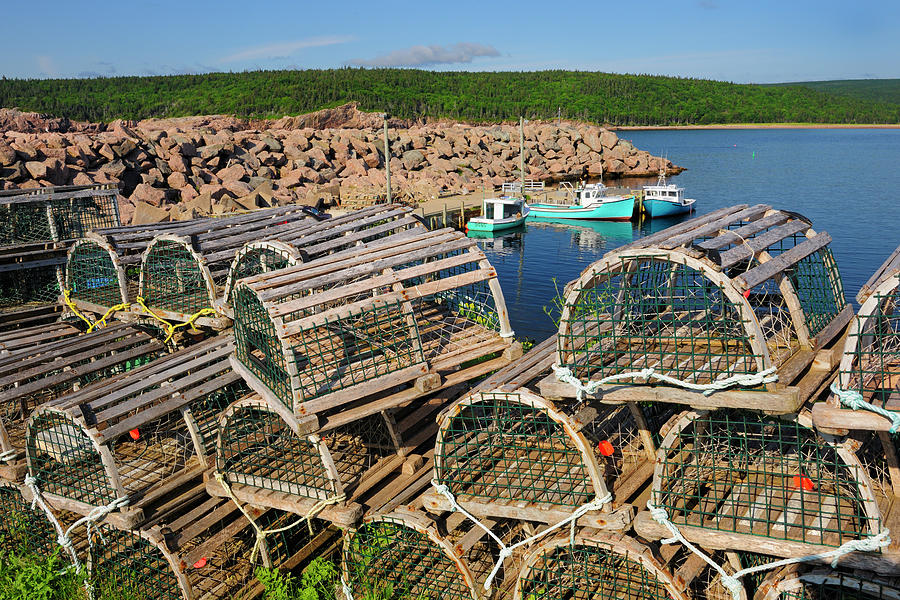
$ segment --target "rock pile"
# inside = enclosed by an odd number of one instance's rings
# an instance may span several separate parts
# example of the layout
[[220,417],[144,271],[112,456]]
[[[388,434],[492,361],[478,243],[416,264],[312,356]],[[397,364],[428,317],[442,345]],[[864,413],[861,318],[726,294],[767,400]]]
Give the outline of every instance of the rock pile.
[[[287,117],[274,121],[251,122],[224,116],[215,116],[92,125],[5,110],[0,113],[0,190],[55,185],[118,182],[121,192],[120,206],[123,222],[146,223],[297,202],[314,204],[323,197],[351,198],[381,195],[386,182],[381,116],[358,111],[353,104],[299,117]],[[519,139],[517,125],[472,126],[455,123],[415,124],[390,120],[392,190],[400,197],[418,201],[444,193],[466,193],[516,178],[519,172]],[[655,175],[663,167],[669,174],[680,172],[671,162],[638,149],[608,130],[592,125],[535,123],[525,126],[525,153],[527,177],[551,182],[603,175],[608,178]]]

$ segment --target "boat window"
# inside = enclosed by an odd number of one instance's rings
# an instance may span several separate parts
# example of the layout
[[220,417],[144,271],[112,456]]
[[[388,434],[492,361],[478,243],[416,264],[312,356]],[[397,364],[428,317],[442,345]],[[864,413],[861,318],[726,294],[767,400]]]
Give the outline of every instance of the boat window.
[[519,210],[517,205],[504,205],[504,211],[503,218],[510,218],[516,215]]

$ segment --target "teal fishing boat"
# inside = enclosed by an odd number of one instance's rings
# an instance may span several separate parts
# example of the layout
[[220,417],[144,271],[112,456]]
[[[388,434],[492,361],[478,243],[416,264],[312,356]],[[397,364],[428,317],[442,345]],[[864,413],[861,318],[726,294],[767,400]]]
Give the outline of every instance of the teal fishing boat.
[[667,217],[689,213],[693,211],[696,200],[684,198],[685,190],[674,184],[667,184],[665,171],[661,169],[657,184],[643,186],[644,195],[643,207],[649,218]]
[[610,194],[608,189],[603,182],[584,185],[570,191],[562,201],[557,203],[548,200],[538,203],[528,204],[530,218],[598,220],[621,221],[630,221],[634,213],[635,203],[635,196],[631,194]]
[[482,216],[470,219],[466,226],[467,232],[495,232],[514,228],[524,224],[528,212],[528,208],[523,198],[509,197],[483,199],[482,207]]

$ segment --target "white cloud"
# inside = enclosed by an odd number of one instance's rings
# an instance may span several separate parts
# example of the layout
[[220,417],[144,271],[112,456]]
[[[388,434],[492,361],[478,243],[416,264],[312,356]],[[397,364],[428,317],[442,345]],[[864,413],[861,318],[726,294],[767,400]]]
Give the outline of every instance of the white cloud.
[[35,58],[41,73],[49,77],[58,77],[59,73],[53,60],[50,56],[42,55],[35,56]]
[[353,36],[322,36],[307,39],[269,44],[248,48],[224,57],[219,60],[220,63],[228,63],[259,59],[284,58],[302,49],[306,48],[327,46],[345,43],[354,40]]
[[369,60],[357,59],[349,61],[349,64],[357,66],[375,67],[422,66],[440,64],[469,63],[476,57],[493,57],[500,56],[499,51],[493,46],[475,43],[459,43],[445,47],[437,45],[423,46],[419,45],[389,53]]

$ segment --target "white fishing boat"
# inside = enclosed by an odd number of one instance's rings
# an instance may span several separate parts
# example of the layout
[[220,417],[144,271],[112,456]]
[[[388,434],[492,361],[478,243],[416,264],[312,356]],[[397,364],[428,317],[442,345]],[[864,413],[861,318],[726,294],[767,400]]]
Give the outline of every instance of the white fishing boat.
[[498,198],[487,198],[482,201],[482,216],[470,219],[466,225],[467,231],[476,232],[491,232],[509,229],[522,225],[525,221],[529,209],[525,202],[524,198],[518,197],[503,196]]

